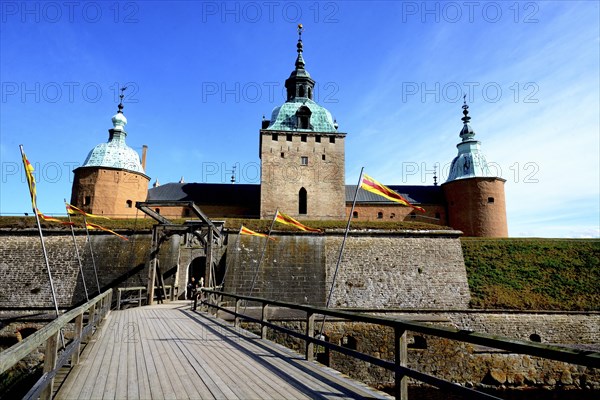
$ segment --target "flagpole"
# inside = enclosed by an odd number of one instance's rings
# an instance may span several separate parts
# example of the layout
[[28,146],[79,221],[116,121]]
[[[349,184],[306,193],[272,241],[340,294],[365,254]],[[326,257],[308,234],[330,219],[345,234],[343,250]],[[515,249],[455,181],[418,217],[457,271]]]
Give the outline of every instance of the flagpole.
[[[35,216],[39,234],[48,276],[50,284],[52,296],[57,319],[59,316],[59,312],[57,299],[53,280],[49,263],[48,255],[46,249],[41,226],[38,214],[37,206],[36,201],[33,200],[35,197],[35,193],[31,193],[32,199],[32,210]],[[19,145],[20,151],[23,159],[26,159],[23,148],[23,145]],[[65,346],[64,339],[61,329],[61,338],[63,346]],[[28,183],[29,188],[30,192],[31,192],[31,188]],[[28,169],[25,164],[24,168]],[[26,174],[28,174],[27,169]]]
[[[81,259],[75,237],[73,224],[70,225],[70,226],[74,245],[78,262],[81,275],[83,284],[83,286],[86,298],[86,301],[89,301],[89,297],[85,280]],[[67,207],[67,213],[68,219],[70,223],[72,222],[71,217],[71,213],[70,215],[69,211]],[[66,199],[64,199],[65,205],[67,205]]]
[[[251,296],[255,285],[257,276],[260,270],[260,267],[264,258],[272,230],[278,214],[278,209],[276,209],[276,212],[274,216],[271,224],[269,230],[265,243],[263,247],[262,253],[257,266],[256,270],[251,286],[250,292],[248,296]],[[244,313],[247,305],[247,304],[246,304],[244,311]]]
[[91,256],[94,272],[98,290],[99,295],[101,291],[98,278],[97,270],[94,257],[92,243],[91,245],[91,240],[87,224],[87,220],[85,215],[83,216],[85,229],[86,230],[87,240],[89,245]]
[[[363,174],[364,167],[361,167],[361,169],[358,182],[349,214],[346,228],[341,246],[334,273],[330,290],[327,299],[326,304],[326,308],[329,308],[330,303],[336,280],[345,246],[346,240],[348,235],[351,222],[357,198],[357,195],[360,188]],[[319,335],[322,336],[324,325],[326,319],[326,315],[324,315]]]

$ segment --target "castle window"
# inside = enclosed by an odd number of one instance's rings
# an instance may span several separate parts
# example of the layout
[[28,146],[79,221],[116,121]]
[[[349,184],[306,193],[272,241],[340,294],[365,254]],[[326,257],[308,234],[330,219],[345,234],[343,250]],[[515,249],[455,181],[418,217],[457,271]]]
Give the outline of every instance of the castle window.
[[379,211],[381,212],[378,212],[377,217],[378,219],[382,219],[383,217],[383,212]]
[[127,200],[126,203],[127,208],[132,208],[133,202],[132,204],[132,200]]
[[158,214],[160,214],[160,209],[158,208],[157,207],[154,211]]
[[324,154],[322,154],[322,160],[325,161],[326,159],[326,155]]
[[335,143],[335,136],[330,136],[329,138],[329,142],[331,143]]
[[488,197],[488,203],[494,203],[494,197]]
[[310,118],[312,113],[308,107],[306,106],[301,106],[296,113],[297,121],[297,125],[298,129],[311,129],[310,124]]
[[91,197],[89,196],[85,196],[84,199],[83,205],[90,205],[91,201]]
[[315,137],[315,141],[316,143],[320,143],[321,141],[321,137],[320,135],[316,135]]
[[308,98],[311,99],[312,99],[312,90],[309,86],[308,88]]
[[305,188],[301,188],[299,192],[299,214],[304,215],[308,214],[307,213],[307,192]]
[[308,157],[304,156],[302,156],[301,159],[301,165],[306,166],[308,165]]
[[359,213],[356,211],[354,211],[353,214],[353,218],[357,218],[359,217]]
[[304,97],[305,95],[305,90],[303,86],[300,86],[299,89],[299,97]]
[[395,213],[391,213],[390,215],[390,219],[396,218],[394,217],[396,216]]
[[278,139],[278,135],[277,133],[273,133],[272,136],[272,140],[277,141]]
[[301,137],[301,142],[307,142],[307,136],[306,134],[302,134]]
[[286,140],[290,142],[292,141],[292,134],[287,134],[286,136]]
[[283,152],[280,153],[281,158],[285,158],[285,153]]
[[189,217],[190,215],[190,210],[187,208],[186,207],[183,211],[183,216],[185,217]]

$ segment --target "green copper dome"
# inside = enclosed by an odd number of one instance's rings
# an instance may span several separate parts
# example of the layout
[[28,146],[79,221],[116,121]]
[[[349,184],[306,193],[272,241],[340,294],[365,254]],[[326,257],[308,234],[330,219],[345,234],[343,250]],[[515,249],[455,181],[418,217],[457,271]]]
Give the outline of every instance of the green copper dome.
[[118,113],[112,117],[113,129],[109,129],[109,138],[108,142],[99,144],[92,149],[84,162],[83,167],[105,167],[123,169],[144,174],[138,153],[126,144],[125,139],[127,134],[125,127],[127,120],[121,110],[122,106],[120,105]]
[[471,119],[468,115],[468,106],[465,101],[463,107],[463,127],[460,133],[462,140],[457,146],[458,150],[458,154],[452,161],[447,182],[461,179],[477,177],[494,177],[490,170],[486,159],[480,148],[480,141],[474,139],[475,133],[470,124]]
[[274,108],[267,130],[298,131],[307,131],[331,133],[337,132],[337,125],[333,119],[329,111],[317,104],[313,99],[315,82],[305,68],[305,62],[303,56],[303,45],[301,36],[303,31],[302,25],[298,24],[298,31],[299,37],[297,45],[297,56],[294,69],[285,83],[287,95],[287,101],[281,106]]
[[[289,100],[282,105],[277,107],[273,110],[269,126],[265,129],[269,130],[300,131],[304,130],[308,131],[323,132],[329,132],[333,133],[337,132],[336,125],[330,112],[326,109],[322,107],[312,100],[307,98],[296,97],[296,98]],[[298,116],[305,112],[308,107],[310,118],[308,127],[300,127]]]

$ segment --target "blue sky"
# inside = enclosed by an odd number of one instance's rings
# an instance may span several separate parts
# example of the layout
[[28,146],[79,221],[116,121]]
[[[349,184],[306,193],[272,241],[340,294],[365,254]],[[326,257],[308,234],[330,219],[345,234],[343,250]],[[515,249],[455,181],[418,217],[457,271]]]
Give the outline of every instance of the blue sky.
[[39,208],[46,214],[64,214],[62,199],[71,197],[72,169],[82,163],[94,145],[106,141],[118,100],[117,88],[127,84],[124,112],[129,121],[127,143],[140,152],[143,144],[149,145],[147,175],[161,183],[177,181],[183,176],[186,182],[228,182],[228,170],[237,165],[239,183],[259,183],[258,132],[263,114],[269,119],[272,109],[284,101],[283,84],[295,65],[296,24],[303,23],[306,68],[317,82],[317,101],[332,112],[342,131],[346,132],[346,183],[355,183],[361,167],[386,184],[432,184],[435,165],[444,179],[460,138],[462,94],[466,92],[473,126],[486,157],[506,181],[507,210],[510,236],[571,237],[600,237],[600,53],[599,3],[595,1],[453,2],[386,2],[337,1],[309,2],[114,1],[38,2],[4,1],[0,5],[0,148],[1,166],[0,215],[31,212],[18,146],[22,143],[37,172]]

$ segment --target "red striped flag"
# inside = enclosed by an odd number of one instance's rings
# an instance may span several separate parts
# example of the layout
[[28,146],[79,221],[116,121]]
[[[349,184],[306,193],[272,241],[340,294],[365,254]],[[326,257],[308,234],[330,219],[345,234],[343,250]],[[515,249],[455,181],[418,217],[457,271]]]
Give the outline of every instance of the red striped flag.
[[63,225],[72,226],[74,225],[74,223],[66,221],[64,221],[51,217],[45,215],[38,210],[36,210],[37,215],[45,221],[50,222],[55,222],[63,224]]
[[29,189],[31,197],[32,204],[34,209],[37,210],[36,197],[37,196],[36,189],[36,185],[35,178],[33,175],[34,169],[25,154],[22,150],[22,159],[24,166]]
[[86,227],[93,230],[95,229],[105,231],[117,236],[124,240],[128,240],[127,238],[109,229],[96,224],[91,223],[87,222],[89,223],[86,223]]
[[268,238],[272,240],[276,240],[274,238],[270,238],[267,234],[260,233],[253,231],[248,228],[247,228],[242,225],[240,230],[240,234],[245,235],[257,236],[262,237]]
[[83,215],[87,217],[96,218],[111,219],[109,218],[104,216],[100,216],[88,213],[70,204],[66,203],[65,202],[67,212],[72,215],[75,214],[79,214]]
[[287,215],[278,211],[277,212],[276,217],[276,221],[284,224],[293,226],[303,231],[314,232],[323,232],[319,229],[316,229],[308,227],[304,225],[298,221]]
[[403,205],[411,207],[419,211],[424,212],[426,211],[422,208],[411,204],[399,194],[386,186],[380,183],[366,174],[363,174],[363,177],[361,181],[361,188],[372,193],[376,194]]

